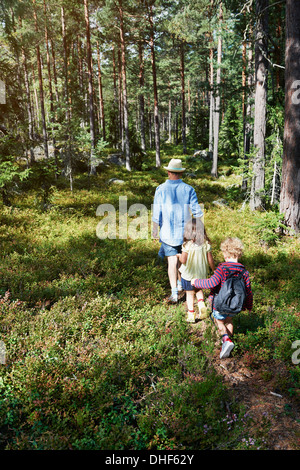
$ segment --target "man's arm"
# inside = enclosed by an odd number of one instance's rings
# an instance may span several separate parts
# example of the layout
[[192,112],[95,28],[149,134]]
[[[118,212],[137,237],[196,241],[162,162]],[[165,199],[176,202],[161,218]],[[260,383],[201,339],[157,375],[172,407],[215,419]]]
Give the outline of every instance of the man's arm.
[[152,238],[157,239],[159,238],[159,225],[155,222],[153,222],[152,233]]
[[161,226],[161,205],[159,201],[159,195],[157,190],[156,188],[152,210],[152,220],[153,224],[152,233],[152,237],[156,239],[159,238],[159,233],[158,235],[160,224]]
[[190,208],[194,217],[196,218],[204,216],[203,215],[203,213],[199,204],[196,192],[194,188],[193,187],[191,191],[190,202]]

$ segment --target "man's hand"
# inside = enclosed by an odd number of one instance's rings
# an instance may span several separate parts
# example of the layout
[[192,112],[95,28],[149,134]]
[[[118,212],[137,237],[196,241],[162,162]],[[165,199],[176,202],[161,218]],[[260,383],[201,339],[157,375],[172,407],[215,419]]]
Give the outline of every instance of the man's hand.
[[152,235],[152,236],[154,239],[158,239],[159,238],[158,231],[159,233],[158,227],[159,229],[159,225],[157,223],[153,222]]

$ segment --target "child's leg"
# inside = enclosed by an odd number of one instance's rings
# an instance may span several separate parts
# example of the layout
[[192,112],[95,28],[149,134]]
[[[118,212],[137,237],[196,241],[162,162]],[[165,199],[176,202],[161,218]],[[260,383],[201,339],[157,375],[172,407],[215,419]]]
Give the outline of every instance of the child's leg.
[[219,332],[222,337],[223,341],[227,339],[231,336],[233,335],[233,328],[232,317],[227,317],[227,318],[223,320],[219,320],[215,318],[215,321]]
[[232,317],[228,316],[225,320],[224,322],[228,335],[228,336],[232,336],[233,334],[233,326]]
[[201,289],[196,292],[196,297],[198,302],[198,306],[200,315],[200,319],[203,319],[207,317],[208,316],[207,309],[207,308],[204,302],[204,295],[202,290]]
[[204,300],[204,294],[202,289],[200,289],[196,291],[196,295],[198,302],[202,300],[203,302]]
[[229,333],[228,332],[226,326],[224,322],[224,320],[221,320],[214,318],[216,325],[220,335],[222,336]]
[[230,338],[233,332],[233,328],[232,319],[231,317],[228,317],[223,320],[215,319],[216,324],[220,333],[222,337],[222,348],[220,354],[220,358],[224,358],[229,357],[230,353],[232,350],[234,346],[234,344]]
[[195,322],[195,318],[194,303],[194,292],[193,290],[191,291],[186,291],[186,301],[188,312],[188,316],[187,321],[190,322]]

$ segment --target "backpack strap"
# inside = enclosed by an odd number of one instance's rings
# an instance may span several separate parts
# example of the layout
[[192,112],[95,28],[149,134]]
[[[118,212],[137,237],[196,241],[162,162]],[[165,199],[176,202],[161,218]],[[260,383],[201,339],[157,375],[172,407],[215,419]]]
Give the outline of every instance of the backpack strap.
[[232,271],[227,267],[225,266],[221,268],[224,269],[229,275],[229,277],[234,277],[242,279],[243,278],[243,274],[247,271],[246,270],[244,267],[242,270],[238,271]]

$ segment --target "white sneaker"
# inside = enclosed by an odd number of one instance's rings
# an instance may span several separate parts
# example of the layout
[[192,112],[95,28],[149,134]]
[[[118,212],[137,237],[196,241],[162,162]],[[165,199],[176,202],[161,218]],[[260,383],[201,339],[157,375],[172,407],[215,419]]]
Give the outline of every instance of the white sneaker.
[[178,302],[178,296],[171,295],[168,299],[168,303],[170,303],[174,304]]
[[187,322],[191,323],[195,323],[195,312],[188,312],[187,318]]
[[201,320],[208,317],[208,310],[204,302],[203,301],[199,301],[198,303],[199,313],[200,313],[199,318]]
[[234,343],[229,339],[222,344],[222,348],[220,354],[220,359],[229,357],[231,352],[234,347]]

